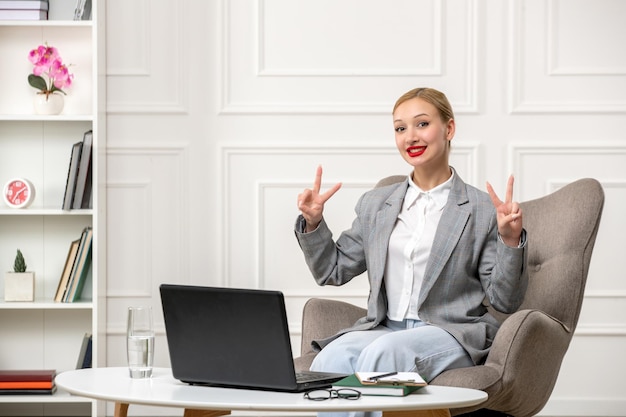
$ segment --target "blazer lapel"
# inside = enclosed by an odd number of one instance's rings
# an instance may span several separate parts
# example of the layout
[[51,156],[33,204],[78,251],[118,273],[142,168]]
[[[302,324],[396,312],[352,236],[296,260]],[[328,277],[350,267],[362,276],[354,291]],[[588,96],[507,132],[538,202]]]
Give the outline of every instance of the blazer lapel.
[[455,174],[451,191],[448,197],[448,201],[442,214],[435,236],[426,269],[419,297],[418,310],[428,295],[428,294],[458,243],[465,226],[469,218],[470,214],[468,203],[468,199],[464,182]]
[[378,292],[380,289],[385,270],[389,239],[401,208],[408,184],[408,179],[398,184],[399,185],[385,201],[381,209],[377,212],[376,217],[375,226],[371,232],[373,234],[372,239],[373,244],[371,254],[374,261],[370,263],[368,273],[370,275],[372,290]]

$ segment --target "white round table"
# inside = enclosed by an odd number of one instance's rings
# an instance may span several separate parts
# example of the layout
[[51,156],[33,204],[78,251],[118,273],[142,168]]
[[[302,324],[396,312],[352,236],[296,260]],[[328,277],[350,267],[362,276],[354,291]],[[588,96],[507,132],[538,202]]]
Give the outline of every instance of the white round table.
[[152,377],[147,379],[130,379],[127,367],[112,367],[75,370],[60,373],[54,378],[58,387],[75,395],[116,403],[115,413],[117,417],[125,417],[129,404],[185,408],[185,416],[216,416],[228,414],[233,410],[260,411],[291,411],[295,412],[308,411],[322,412],[331,411],[382,411],[389,415],[404,411],[413,411],[412,416],[416,415],[414,410],[442,410],[446,413],[432,413],[423,415],[449,415],[448,409],[475,405],[485,401],[488,397],[485,392],[472,389],[438,386],[427,386],[405,397],[378,396],[363,396],[357,400],[336,399],[321,401],[312,401],[305,398],[302,393],[288,393],[268,391],[195,386],[186,384],[174,379],[169,368],[154,368]]

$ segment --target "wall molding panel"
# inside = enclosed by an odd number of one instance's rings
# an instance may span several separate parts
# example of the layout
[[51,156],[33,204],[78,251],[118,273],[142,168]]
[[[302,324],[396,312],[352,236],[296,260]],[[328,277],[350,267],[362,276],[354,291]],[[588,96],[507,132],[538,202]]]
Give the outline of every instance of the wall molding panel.
[[[588,8],[588,3],[579,0],[564,2],[560,0],[513,0],[509,10],[509,80],[510,92],[509,113],[626,113],[626,54],[614,54],[613,48],[601,48],[597,46],[609,44],[615,39],[626,37],[626,28],[622,23],[621,17],[626,11],[626,3],[614,0],[600,0],[594,9]],[[581,54],[581,50],[590,52]]]
[[[122,229],[127,230],[132,227],[138,236],[142,237],[132,254],[133,263],[124,264],[123,270],[115,270],[123,265],[120,261],[109,266],[109,276],[107,292],[107,298],[147,298],[152,297],[151,281],[152,259],[150,252],[145,249],[150,247],[150,243],[152,239],[151,228],[153,221],[153,214],[151,202],[152,198],[152,185],[151,181],[137,182],[116,182],[108,181],[107,186],[108,205],[112,206],[109,210],[120,220],[120,216],[115,207],[119,201],[127,201],[141,217],[128,220],[131,221]],[[127,285],[116,286],[116,280],[121,277],[125,282],[133,284],[130,289]],[[115,236],[114,232],[110,238],[123,240],[124,236]],[[109,250],[111,257],[115,258],[115,248]],[[132,271],[128,271],[128,264],[132,267]],[[134,278],[128,281],[129,276]],[[111,245],[115,247],[119,245]]]
[[[120,52],[113,54],[107,60],[107,113],[111,115],[118,114],[186,114],[188,110],[188,86],[190,57],[184,40],[185,22],[184,2],[169,2],[166,11],[161,7],[155,7],[150,0],[141,0],[129,2],[121,0],[109,0],[107,6],[107,17],[116,22],[115,31],[109,30],[109,37],[120,36],[124,46]],[[135,33],[133,37],[124,37],[129,33]],[[159,26],[168,30],[158,30]],[[175,74],[170,73],[175,69]]]
[[[307,63],[303,65],[288,67],[273,66],[269,65],[266,55],[270,46],[267,33],[271,28],[269,19],[274,18],[278,15],[267,10],[271,4],[276,3],[275,7],[280,7],[284,10],[284,6],[296,8],[302,8],[302,4],[295,5],[288,1],[279,2],[275,0],[258,0],[257,6],[258,8],[256,26],[259,30],[256,35],[258,40],[257,75],[261,77],[274,76],[287,77],[291,76],[306,77],[389,77],[408,76],[412,77],[427,76],[442,76],[443,65],[442,60],[442,42],[444,27],[444,23],[442,14],[443,0],[430,0],[429,16],[424,19],[425,22],[432,22],[432,31],[426,34],[432,41],[432,58],[427,64],[421,67],[406,67],[388,66],[372,68],[366,64],[358,67],[350,66],[343,68],[333,66],[334,62],[328,61],[326,66],[314,67],[315,62]],[[285,55],[289,56],[298,52],[303,47],[298,44],[288,44],[294,48],[280,52]],[[360,29],[357,22],[351,22],[357,26],[348,31],[355,33]],[[312,51],[312,45],[308,48],[304,48],[307,53],[316,53],[322,51]],[[332,36],[333,40],[341,42],[343,39]],[[310,9],[320,9],[318,4]],[[368,51],[364,50],[360,52],[365,55]],[[341,19],[342,23],[346,24],[346,19]],[[349,45],[354,46],[355,42],[351,41]],[[333,2],[327,2],[336,6]],[[319,57],[316,61],[320,61]]]
[[[258,0],[244,13],[231,2],[220,2],[222,21],[220,47],[222,53],[220,114],[244,115],[249,114],[387,114],[393,99],[388,92],[406,90],[408,85],[446,86],[457,114],[478,112],[478,58],[479,8],[483,7],[477,1],[437,0],[416,3],[409,1],[394,2],[392,8],[384,13],[364,6],[357,14],[349,4],[321,1],[334,9],[333,16],[315,13],[326,10],[320,2],[306,6],[305,12],[289,0]],[[399,27],[393,17],[399,13],[430,16],[423,25],[411,26],[412,35],[420,46],[420,54],[408,54],[403,46],[394,54]],[[359,49],[359,39],[372,37],[372,29],[361,24],[373,20],[380,26],[376,38]],[[307,33],[306,24],[313,28],[326,27],[325,33]],[[331,23],[335,21],[354,26],[354,33]],[[353,47],[334,50],[328,45],[345,43]],[[385,39],[384,33],[395,33],[393,38]],[[461,82],[450,82],[454,76]],[[427,30],[422,34],[414,31]]]
[[[127,42],[134,42],[133,47],[127,43],[128,49],[134,52],[131,54],[113,54],[107,62],[107,78],[130,76],[137,77],[148,77],[152,71],[151,66],[150,55],[152,48],[152,39],[150,35],[151,28],[150,24],[151,8],[151,4],[150,0],[138,0],[130,4],[125,2],[115,1],[110,1],[110,13],[114,14],[118,25],[126,25],[134,27],[134,32],[137,36],[124,40]],[[123,35],[125,31],[117,31],[109,32],[109,38]],[[122,22],[125,18],[133,20]],[[119,7],[125,10],[115,10]]]
[[[525,179],[523,183],[517,187],[518,199],[522,201],[539,197],[554,191],[556,187],[560,186],[581,178],[581,166],[585,167],[585,177],[593,176],[607,186],[623,184],[623,167],[626,162],[626,145],[617,141],[599,141],[591,144],[582,142],[570,143],[546,142],[529,144],[513,143],[509,144],[509,165],[512,172]],[[530,179],[538,176],[542,178],[543,188],[536,188],[537,182]],[[542,167],[541,171],[536,170],[538,166]],[[531,188],[527,183],[533,184]]]
[[[598,2],[597,6],[607,11],[609,19],[601,18],[596,14],[588,14],[585,5],[579,1],[575,6],[571,1],[567,4],[563,4],[563,0],[549,0],[547,14],[548,12],[547,26],[548,40],[547,45],[548,51],[548,75],[567,75],[592,76],[596,75],[611,76],[615,75],[626,76],[626,60],[620,61],[620,54],[615,54],[612,48],[600,48],[601,44],[605,45],[610,44],[612,40],[622,38],[626,31],[623,31],[622,18],[626,9],[619,0],[606,0]],[[567,45],[579,39],[574,34],[581,28],[585,29],[593,27],[597,38],[588,39],[589,44]],[[584,50],[584,62],[571,63],[563,62],[562,52],[568,45],[569,55],[576,56],[575,50]],[[578,8],[584,7],[585,13],[575,13],[570,9],[573,5]],[[566,10],[569,21],[563,15]],[[598,55],[590,57],[589,53]],[[568,57],[571,62],[572,57]]]
[[[189,275],[189,234],[187,209],[189,200],[188,177],[188,146],[177,144],[156,144],[145,147],[139,145],[129,144],[123,146],[110,145],[107,150],[107,213],[109,218],[107,256],[108,277],[107,282],[107,330],[115,336],[120,328],[125,328],[127,306],[150,304],[150,300],[160,300],[158,284]],[[158,309],[155,313],[155,328],[163,328]]]

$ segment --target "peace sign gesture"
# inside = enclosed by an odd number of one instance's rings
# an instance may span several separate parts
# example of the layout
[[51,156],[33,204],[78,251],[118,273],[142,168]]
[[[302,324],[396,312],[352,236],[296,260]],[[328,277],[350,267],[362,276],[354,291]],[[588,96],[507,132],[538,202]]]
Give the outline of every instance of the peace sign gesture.
[[297,205],[306,221],[306,232],[314,231],[322,220],[324,204],[329,199],[338,191],[342,183],[338,183],[325,192],[320,194],[322,171],[322,167],[318,166],[316,173],[314,184],[312,189],[305,189],[302,193],[298,195]]
[[512,202],[514,178],[512,174],[508,179],[505,200],[504,202],[499,199],[490,183],[487,181],[487,189],[493,204],[496,209],[498,228],[499,233],[503,240],[508,246],[517,247],[519,242],[522,231],[522,213],[518,202]]

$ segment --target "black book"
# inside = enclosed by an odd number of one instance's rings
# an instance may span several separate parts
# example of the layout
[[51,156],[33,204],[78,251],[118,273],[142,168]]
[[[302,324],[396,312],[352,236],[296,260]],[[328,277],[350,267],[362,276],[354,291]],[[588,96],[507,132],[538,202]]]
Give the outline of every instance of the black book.
[[49,389],[0,389],[0,395],[53,395],[56,391],[56,385],[53,385],[53,387]]
[[76,142],[72,147],[72,149],[67,178],[62,208],[65,210],[70,210],[72,206],[78,171],[81,152],[82,152],[82,142]]
[[83,138],[78,169],[77,176],[72,205],[72,209],[89,208],[89,195],[91,192],[91,187],[92,177],[91,173],[93,137],[93,132],[90,130],[85,133]]
[[81,346],[77,360],[76,369],[92,368],[92,333],[85,333]]

